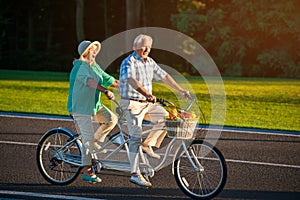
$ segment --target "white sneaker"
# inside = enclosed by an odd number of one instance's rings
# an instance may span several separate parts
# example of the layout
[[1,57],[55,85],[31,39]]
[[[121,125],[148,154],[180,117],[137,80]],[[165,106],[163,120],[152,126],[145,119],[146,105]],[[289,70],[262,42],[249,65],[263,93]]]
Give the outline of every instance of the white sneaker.
[[[94,146],[94,151],[97,151],[102,148],[99,144],[94,144],[93,148]],[[108,152],[106,151],[108,150],[104,149],[99,153],[103,153],[104,154]]]
[[131,176],[130,181],[131,182],[140,186],[149,188],[153,186],[152,185],[150,182],[146,181],[144,177],[141,175],[139,175],[135,174]]
[[142,150],[145,152],[151,157],[158,159],[160,159],[160,155],[159,155],[155,153],[154,152],[151,146],[143,146],[142,144]]

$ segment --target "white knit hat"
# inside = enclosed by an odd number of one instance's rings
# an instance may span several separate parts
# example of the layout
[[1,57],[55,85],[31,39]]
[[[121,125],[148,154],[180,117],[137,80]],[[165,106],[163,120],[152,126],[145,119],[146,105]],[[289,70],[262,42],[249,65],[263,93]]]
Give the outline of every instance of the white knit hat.
[[98,54],[101,48],[101,46],[100,42],[96,41],[93,42],[85,40],[81,42],[78,46],[78,52],[81,57],[92,45],[96,45],[97,46],[96,53],[97,54]]

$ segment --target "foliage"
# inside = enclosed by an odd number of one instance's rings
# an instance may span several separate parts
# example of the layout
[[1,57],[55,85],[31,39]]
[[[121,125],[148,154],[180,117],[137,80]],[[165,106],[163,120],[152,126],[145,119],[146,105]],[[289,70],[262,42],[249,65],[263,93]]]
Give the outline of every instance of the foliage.
[[[296,0],[285,1],[281,0],[186,0],[139,0],[139,9],[131,10],[138,18],[132,27],[140,26],[157,27],[176,29],[190,36],[204,46],[218,66],[221,73],[226,76],[299,77],[300,59],[300,1]],[[76,1],[72,0],[28,0],[24,1],[16,0],[0,0],[1,5],[0,16],[0,69],[9,69],[70,71],[72,60],[78,56],[76,49],[78,43],[76,25]],[[129,16],[131,12],[126,12],[128,1],[112,0],[106,1],[91,0],[85,1],[80,14],[83,14],[81,22],[86,39],[103,41],[109,37],[126,30]],[[184,74],[197,75],[197,70],[178,55],[170,55],[170,52],[162,52],[155,49],[150,53],[158,62],[175,68]],[[118,73],[121,55],[107,70],[111,73]]]
[[300,77],[300,73],[299,69],[300,63],[300,57],[299,53],[300,49],[300,15],[299,10],[300,6],[300,2],[296,0],[287,1],[279,0],[262,0],[258,1],[238,0],[224,0],[220,1],[208,0],[179,0],[177,6],[178,13],[171,16],[172,23],[177,29],[197,39],[210,53],[216,62],[223,74],[230,74],[237,66],[241,67],[241,75],[246,76],[257,76]]
[[[270,68],[283,72],[283,77],[292,77],[295,75],[300,74],[300,67],[295,67],[295,63],[292,59],[290,55],[286,52],[281,51],[269,50],[270,51],[265,51],[260,54],[257,56],[257,60],[260,65],[264,65],[269,67]],[[265,69],[262,73],[267,72]]]
[[[63,47],[62,43],[67,46],[68,40],[62,41],[66,38],[61,37],[67,33],[66,29],[72,24],[71,20],[68,20],[68,24],[59,25],[65,22],[68,15],[68,11],[62,12],[62,8],[66,8],[61,1],[51,1],[47,0],[33,1],[29,0],[23,1],[12,0],[8,2],[6,1],[0,0],[1,5],[2,5],[0,13],[0,26],[5,34],[2,33],[0,51],[0,60],[2,69],[7,69],[9,68],[18,69],[64,71],[67,67],[61,67],[66,64],[65,59],[73,60],[70,52],[69,54],[62,53]],[[72,41],[72,34],[67,36]],[[64,3],[70,3],[71,0],[69,0]],[[68,6],[70,10],[73,6]]]

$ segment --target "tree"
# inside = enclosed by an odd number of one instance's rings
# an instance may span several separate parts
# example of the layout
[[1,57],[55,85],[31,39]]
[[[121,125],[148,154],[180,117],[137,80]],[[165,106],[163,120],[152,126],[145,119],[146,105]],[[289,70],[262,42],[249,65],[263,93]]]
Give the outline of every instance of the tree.
[[295,77],[300,77],[299,60],[300,25],[299,22],[300,16],[299,9],[299,1],[293,0],[289,1],[277,0],[262,0],[258,1],[240,0],[224,0],[220,1],[206,0],[199,1],[193,0],[183,0],[178,2],[177,7],[178,13],[171,16],[172,23],[177,29],[197,39],[210,52],[223,74],[228,75],[259,76],[272,76]]
[[85,37],[84,32],[84,27],[83,23],[84,19],[84,0],[75,0],[76,2],[76,30],[77,40],[78,42],[82,41]]

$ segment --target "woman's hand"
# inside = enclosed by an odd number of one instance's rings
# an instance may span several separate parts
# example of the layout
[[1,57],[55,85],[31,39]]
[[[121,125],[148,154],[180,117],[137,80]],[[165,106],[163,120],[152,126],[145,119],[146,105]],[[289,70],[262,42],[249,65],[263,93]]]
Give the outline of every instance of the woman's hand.
[[108,90],[107,90],[104,92],[106,96],[109,100],[111,100],[115,99],[114,94],[114,93]]
[[117,88],[119,88],[119,80],[116,79],[111,86]]

